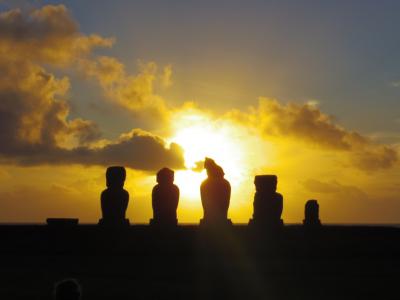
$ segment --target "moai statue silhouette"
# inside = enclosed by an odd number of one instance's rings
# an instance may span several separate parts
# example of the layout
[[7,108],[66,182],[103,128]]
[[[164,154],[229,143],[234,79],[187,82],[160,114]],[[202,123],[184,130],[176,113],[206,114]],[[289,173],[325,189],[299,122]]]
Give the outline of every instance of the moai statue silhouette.
[[153,187],[152,193],[152,197],[153,219],[149,220],[151,225],[177,225],[177,215],[176,211],[178,206],[179,198],[179,188],[174,183],[174,171],[168,168],[162,168],[157,174],[157,185]]
[[308,200],[305,205],[305,218],[302,223],[306,226],[320,226],[321,222],[319,218],[319,205],[317,201],[318,200]]
[[224,170],[218,165],[217,165],[213,159],[205,158],[204,167],[206,169],[208,178],[201,183],[200,190],[201,198],[204,214],[203,219],[200,220],[200,225],[224,225],[231,224],[231,221],[227,218],[230,201],[231,189],[230,183],[224,178]]
[[277,186],[277,175],[256,175],[254,181],[256,189],[256,192],[254,196],[253,208],[254,208],[253,214],[253,218],[249,222],[250,225],[259,225],[273,228],[283,226],[283,221],[281,217],[283,209],[283,196],[276,192]]
[[101,194],[101,202],[102,218],[99,222],[100,225],[129,225],[129,219],[125,219],[126,210],[128,206],[129,198],[129,193],[123,188],[126,176],[126,172],[124,167],[118,166],[113,166],[106,169],[106,182],[107,188]]

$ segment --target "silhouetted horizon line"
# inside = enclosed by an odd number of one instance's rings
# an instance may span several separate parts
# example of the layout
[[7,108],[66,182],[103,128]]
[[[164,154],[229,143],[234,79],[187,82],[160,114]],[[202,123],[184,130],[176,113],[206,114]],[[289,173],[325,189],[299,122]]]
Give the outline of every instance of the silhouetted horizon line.
[[[392,226],[400,228],[400,223],[385,223],[381,222],[377,223],[350,223],[324,222],[324,227],[327,226],[367,226],[390,227]],[[0,226],[19,226],[17,225],[26,226],[32,226],[41,225],[48,226],[46,222],[0,222]],[[183,222],[178,224],[178,226],[199,226],[199,222]],[[284,227],[291,226],[303,226],[303,222],[285,222]],[[132,223],[128,226],[142,226],[151,227],[150,223],[142,222]],[[92,225],[97,227],[98,223],[92,222],[79,222],[78,226],[90,226]],[[232,226],[248,226],[248,222],[233,222]]]

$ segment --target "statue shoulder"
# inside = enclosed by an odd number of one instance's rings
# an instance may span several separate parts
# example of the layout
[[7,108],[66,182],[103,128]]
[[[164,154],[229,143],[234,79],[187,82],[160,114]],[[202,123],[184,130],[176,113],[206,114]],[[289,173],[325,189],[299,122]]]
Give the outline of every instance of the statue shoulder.
[[102,191],[101,194],[101,198],[107,197],[109,193],[109,191],[110,190],[106,189]]
[[223,178],[223,181],[225,185],[231,187],[230,183],[227,179]]
[[122,195],[123,193],[124,198],[129,199],[129,192],[127,190],[123,189],[122,191]]
[[207,179],[206,179],[203,181],[202,182],[200,186],[200,188],[202,188],[208,184],[209,180]]

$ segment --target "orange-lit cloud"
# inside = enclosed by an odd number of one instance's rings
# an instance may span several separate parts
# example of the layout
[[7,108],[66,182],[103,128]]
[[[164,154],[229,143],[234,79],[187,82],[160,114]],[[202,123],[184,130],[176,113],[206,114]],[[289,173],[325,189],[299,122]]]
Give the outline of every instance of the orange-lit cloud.
[[257,107],[251,107],[245,112],[234,110],[227,115],[229,117],[253,127],[266,137],[271,136],[279,136],[285,138],[292,138],[323,149],[340,151],[350,154],[351,161],[355,167],[368,171],[390,168],[397,162],[398,158],[397,151],[393,146],[380,144],[376,143],[369,138],[357,132],[348,130],[335,123],[333,118],[320,110],[315,105],[291,103],[283,104],[275,100],[261,98]]
[[95,79],[103,90],[107,98],[119,105],[135,113],[140,113],[152,118],[152,122],[158,122],[163,123],[167,122],[169,111],[163,98],[155,93],[155,84],[160,83],[163,87],[167,87],[171,85],[171,67],[166,66],[160,75],[156,63],[139,63],[140,70],[139,74],[135,75],[126,74],[125,67],[120,61],[113,57],[103,56],[92,59],[82,59],[79,64],[80,70],[86,75]]
[[335,194],[336,197],[351,199],[357,198],[358,199],[364,200],[368,198],[367,194],[360,189],[354,186],[348,185],[344,185],[334,180],[327,182],[322,181],[314,179],[307,179],[303,184],[306,189],[313,193],[324,194]]
[[38,9],[34,9],[27,11],[22,11],[19,9],[10,10],[0,14],[0,49],[7,59],[22,59],[64,66],[74,62],[79,57],[88,56],[95,47],[111,47],[114,41],[112,38],[104,38],[98,35],[84,35],[79,32],[79,26],[71,17],[66,7],[62,5],[48,5]]
[[[60,68],[81,66],[82,62],[99,61],[93,65],[100,65],[99,75],[94,72],[107,91],[116,95],[121,102],[126,101],[131,107],[142,106],[151,100],[153,75],[155,66],[151,65],[145,67],[142,73],[135,77],[126,76],[121,65],[114,58],[93,58],[91,52],[96,47],[112,46],[113,39],[106,39],[96,35],[85,36],[79,32],[78,26],[64,6],[60,5],[56,6],[50,5],[24,12],[17,9],[0,13],[0,71],[2,78],[0,85],[0,125],[1,129],[0,138],[1,147],[0,154],[2,162],[27,165],[40,164],[66,164],[99,165],[120,164],[143,170],[155,170],[166,165],[176,168],[184,167],[182,149],[174,143],[169,148],[163,140],[156,136],[137,129],[122,135],[118,141],[103,141],[99,143],[101,132],[98,125],[91,121],[79,118],[69,119],[68,91],[71,87],[68,77],[58,78],[44,68],[44,64],[49,64]],[[155,97],[156,106],[163,101]],[[134,98],[138,103],[129,101]]]

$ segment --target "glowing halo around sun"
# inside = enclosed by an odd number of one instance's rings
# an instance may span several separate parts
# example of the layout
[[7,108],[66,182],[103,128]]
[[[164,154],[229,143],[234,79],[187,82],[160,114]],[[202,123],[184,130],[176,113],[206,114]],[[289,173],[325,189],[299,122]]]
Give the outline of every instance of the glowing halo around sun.
[[199,164],[203,167],[202,162],[206,156],[212,158],[224,169],[225,176],[230,182],[233,188],[239,185],[244,178],[245,154],[245,150],[244,143],[238,135],[236,128],[226,121],[218,121],[213,120],[207,115],[199,113],[179,113],[174,120],[175,133],[170,141],[177,143],[184,149],[184,157],[187,170],[183,170],[175,172],[175,183],[180,187],[181,195],[184,197],[192,200],[200,198],[199,188],[202,181],[206,178],[206,174],[205,170],[198,170]]

